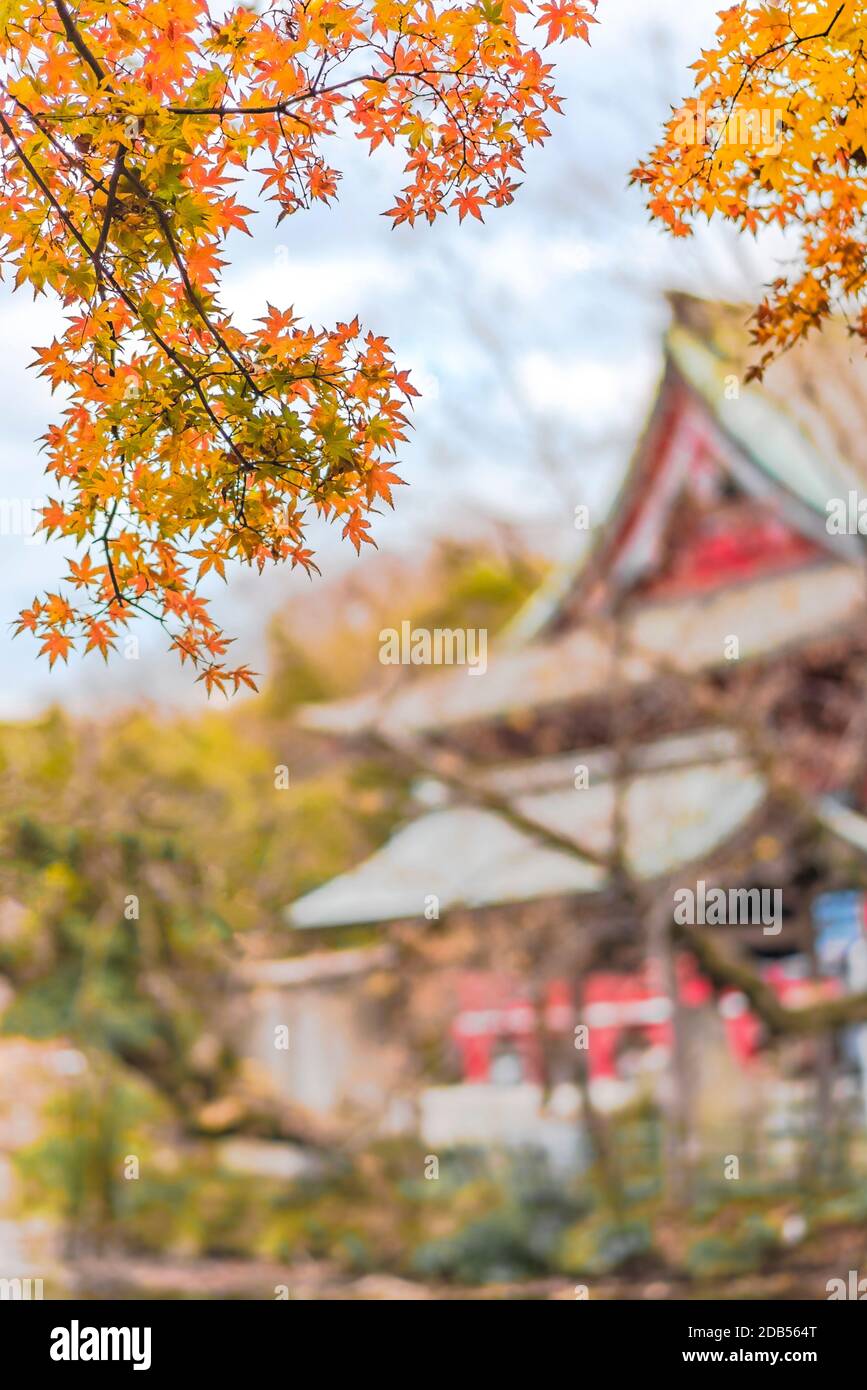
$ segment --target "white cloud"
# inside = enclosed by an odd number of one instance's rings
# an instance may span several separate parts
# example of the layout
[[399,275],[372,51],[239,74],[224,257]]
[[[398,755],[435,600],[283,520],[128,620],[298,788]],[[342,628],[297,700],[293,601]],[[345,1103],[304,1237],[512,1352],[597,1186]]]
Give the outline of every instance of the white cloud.
[[519,375],[529,402],[536,410],[550,413],[565,419],[579,420],[590,426],[620,421],[624,413],[635,409],[646,396],[658,367],[658,358],[653,352],[642,352],[613,363],[587,356],[564,357],[534,350],[523,357],[519,367]]
[[269,261],[226,275],[222,297],[225,306],[243,322],[247,324],[264,313],[267,302],[281,308],[293,305],[300,317],[316,324],[351,318],[377,297],[406,289],[412,268],[406,261],[399,263],[381,251],[367,250],[359,254],[332,254],[320,257],[297,251],[288,244],[277,244]]

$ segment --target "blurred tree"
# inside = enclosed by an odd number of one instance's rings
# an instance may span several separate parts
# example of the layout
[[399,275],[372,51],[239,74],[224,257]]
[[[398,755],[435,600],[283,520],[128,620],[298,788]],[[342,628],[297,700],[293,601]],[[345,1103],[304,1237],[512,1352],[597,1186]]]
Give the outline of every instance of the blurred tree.
[[66,1037],[93,1058],[103,1055],[147,1078],[189,1128],[205,1131],[294,1132],[295,1117],[276,1113],[251,1086],[236,1051],[237,964],[242,952],[279,935],[282,907],[293,895],[341,869],[389,829],[404,807],[400,783],[372,777],[364,765],[321,769],[293,782],[291,797],[275,790],[275,755],[264,739],[241,735],[233,718],[213,716],[196,724],[162,722],[139,714],[97,727],[77,725],[54,712],[36,724],[0,727],[0,971],[15,991],[2,1017],[3,1031],[37,1038]]
[[[349,641],[345,604],[339,591],[324,594],[310,630],[293,637],[292,613],[275,633],[275,677],[258,702],[189,721],[136,712],[97,722],[80,723],[55,710],[28,724],[0,724],[0,971],[15,991],[0,1024],[4,1032],[38,1038],[66,1037],[88,1055],[92,1068],[105,1064],[146,1079],[190,1129],[306,1134],[295,1115],[274,1113],[252,1087],[237,1054],[237,964],[244,954],[291,950],[282,917],[286,903],[362,859],[408,815],[409,773],[397,773],[374,756],[336,755],[331,741],[306,737],[290,723],[298,701],[341,688],[337,673]],[[513,614],[538,581],[538,565],[484,551],[446,547],[420,576],[413,565],[405,583],[395,580],[365,608],[365,650],[375,654],[377,629],[407,611],[435,622],[473,621],[496,630]],[[370,676],[368,662],[352,668],[357,689]],[[292,767],[290,787],[284,790],[279,768]]]

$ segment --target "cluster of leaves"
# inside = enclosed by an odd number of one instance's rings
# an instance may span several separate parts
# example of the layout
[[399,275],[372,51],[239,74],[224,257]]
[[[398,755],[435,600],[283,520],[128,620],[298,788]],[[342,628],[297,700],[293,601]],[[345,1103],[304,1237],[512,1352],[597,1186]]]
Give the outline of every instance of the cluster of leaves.
[[720,215],[748,233],[769,225],[797,230],[801,249],[786,272],[775,279],[755,316],[755,338],[762,350],[753,374],[837,310],[852,315],[852,329],[867,341],[867,307],[863,301],[867,275],[867,108],[865,104],[867,5],[861,0],[788,0],[785,6],[744,0],[721,12],[716,44],[695,63],[696,93],[669,119],[662,142],[633,173],[648,191],[651,212],[677,236],[688,235],[698,218]]
[[218,302],[224,243],[232,230],[247,232],[250,210],[239,203],[232,187],[243,176],[279,204],[280,217],[335,195],[340,174],[324,158],[327,138],[347,127],[373,150],[382,143],[404,147],[408,180],[390,213],[395,223],[435,218],[455,206],[461,218],[511,202],[525,147],[546,138],[545,113],[560,109],[549,66],[532,41],[540,26],[548,42],[587,35],[594,0],[477,0],[273,0],[258,11],[241,3],[225,11],[202,0],[79,0],[3,0],[0,11],[0,161],[5,195],[0,217],[0,258],[16,269],[16,283],[57,292],[69,312],[63,335],[37,353],[38,368],[69,397],[62,419],[46,436],[50,472],[62,487],[45,511],[45,528],[76,543],[65,589],[35,601],[20,617],[52,664],[78,646],[107,655],[132,619],[146,613],[163,624],[182,661],[190,660],[210,691],[254,684],[250,668],[225,662],[229,640],[211,615],[199,581],[234,561],[262,568],[271,561],[316,569],[305,538],[310,511],[336,521],[357,550],[369,539],[369,513],[393,498],[393,455],[406,433],[413,387],[384,340],[353,322],[317,331],[271,305],[253,332],[240,329]]

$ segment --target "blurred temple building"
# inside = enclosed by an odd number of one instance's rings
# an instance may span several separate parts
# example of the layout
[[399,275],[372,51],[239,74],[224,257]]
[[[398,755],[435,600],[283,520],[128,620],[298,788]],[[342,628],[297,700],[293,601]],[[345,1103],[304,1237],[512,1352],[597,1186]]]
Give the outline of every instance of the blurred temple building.
[[[746,310],[674,295],[656,397],[610,513],[590,530],[576,563],[553,574],[490,652],[486,671],[407,666],[388,691],[305,709],[304,726],[326,737],[410,758],[419,772],[416,815],[366,861],[290,904],[287,921],[315,945],[317,966],[304,968],[304,957],[259,965],[254,1050],[284,1094],[329,1113],[346,1104],[394,1125],[402,1065],[387,1018],[389,991],[363,987],[384,968],[378,952],[432,942],[432,968],[403,984],[410,1036],[434,1059],[434,1075],[405,1074],[416,1123],[430,1143],[488,1140],[541,1143],[560,1156],[562,1132],[582,1104],[576,1075],[577,1027],[593,1032],[582,1083],[601,1106],[617,1106],[661,1084],[670,1067],[675,1025],[727,1074],[746,1075],[761,1053],[762,1027],[736,989],[712,989],[688,955],[662,961],[653,937],[654,914],[671,912],[674,892],[704,883],[730,889],[782,890],[779,921],[703,926],[702,931],[731,936],[786,1002],[829,997],[852,986],[849,950],[863,935],[867,842],[865,551],[856,527],[831,523],[867,480],[867,369],[842,328],[829,328],[750,380]],[[300,1061],[281,1056],[262,1035],[288,1011],[295,1020]],[[811,1086],[816,1054],[791,1045],[791,1080]],[[857,1093],[858,1046],[833,1064]],[[346,951],[345,942],[369,928],[369,944]]]

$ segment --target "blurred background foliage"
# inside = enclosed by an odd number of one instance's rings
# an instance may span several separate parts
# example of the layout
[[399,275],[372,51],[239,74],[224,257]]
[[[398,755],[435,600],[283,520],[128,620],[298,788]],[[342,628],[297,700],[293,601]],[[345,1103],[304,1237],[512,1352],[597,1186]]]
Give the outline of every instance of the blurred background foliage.
[[[272,673],[262,701],[241,701],[196,719],[171,717],[154,706],[109,719],[75,720],[57,708],[33,722],[0,725],[0,970],[14,983],[17,997],[4,1016],[5,1027],[40,1038],[60,1033],[120,1054],[157,1045],[182,1046],[184,1034],[199,1034],[222,968],[228,969],[242,937],[270,951],[291,952],[295,944],[281,921],[286,903],[357,861],[384,839],[406,812],[406,787],[375,762],[354,759],[292,726],[292,712],[307,699],[345,693],[354,655],[356,688],[378,671],[379,629],[406,614],[407,587],[415,588],[415,615],[425,623],[471,622],[495,631],[512,616],[538,580],[538,567],[449,548],[423,571],[346,612],[338,605],[318,607],[315,637],[305,628],[302,644],[288,619],[274,625]],[[288,770],[288,791],[274,787],[279,768]]]
[[[769,1279],[776,1279],[779,1297],[815,1297],[842,1258],[857,1262],[866,1252],[867,1185],[849,1176],[811,1196],[802,1190],[740,1189],[705,1175],[694,1207],[674,1212],[666,1203],[646,1152],[630,1174],[632,1196],[615,1209],[594,1171],[569,1179],[550,1171],[541,1157],[463,1149],[442,1154],[439,1181],[425,1181],[423,1152],[413,1141],[380,1141],[318,1176],[288,1182],[247,1177],[222,1167],[213,1144],[178,1140],[171,1115],[146,1088],[104,1066],[73,1085],[53,1104],[46,1134],[19,1157],[23,1199],[29,1212],[63,1223],[66,1259],[80,1262],[79,1286],[90,1294],[134,1292],[134,1278],[121,1261],[102,1263],[121,1249],[128,1261],[156,1259],[175,1269],[173,1296],[195,1296],[195,1272],[216,1261],[228,1262],[226,1296],[272,1297],[266,1280],[288,1277],[302,1290],[308,1266],[333,1290],[351,1291],[365,1275],[443,1289],[501,1288],[504,1296],[543,1297],[563,1287],[580,1298],[583,1280],[592,1281],[593,1297],[768,1297]],[[124,1165],[133,1154],[142,1162],[138,1181],[124,1181]],[[632,1121],[618,1121],[617,1133],[628,1144]],[[247,1280],[237,1272],[240,1258],[252,1272]]]
[[[0,726],[0,1027],[7,1036],[62,1040],[70,1068],[46,1107],[40,1134],[17,1154],[21,1210],[62,1230],[65,1258],[81,1267],[85,1292],[123,1291],[123,1278],[105,1252],[165,1261],[244,1260],[254,1269],[302,1269],[315,1266],[338,1288],[374,1275],[448,1288],[560,1288],[592,1278],[594,1291],[668,1289],[682,1296],[750,1296],[751,1283],[778,1267],[796,1292],[812,1257],[821,1266],[829,1237],[857,1242],[852,1268],[863,1255],[867,1191],[844,1152],[822,1186],[743,1180],[737,1189],[705,1173],[690,1211],[672,1213],[663,1190],[659,1118],[645,1109],[611,1124],[620,1178],[616,1191],[594,1166],[566,1180],[539,1160],[463,1150],[440,1155],[440,1180],[425,1181],[425,1154],[406,1139],[332,1151],[317,1172],[289,1181],[234,1172],[217,1140],[236,1132],[269,1133],[256,1108],[255,1086],[235,1054],[229,1018],[234,973],[241,960],[300,949],[282,920],[285,903],[363,857],[406,817],[410,787],[389,770],[295,729],[293,714],[305,700],[349,694],[377,679],[378,632],[410,610],[419,624],[504,627],[537,585],[543,566],[527,555],[476,554],[448,546],[399,579],[393,572],[360,602],[324,604],[313,626],[283,617],[272,633],[273,673],[260,700],[236,703],[193,720],[146,708],[108,719],[75,719],[55,709],[36,721]],[[234,1275],[227,1296],[263,1296],[260,1273],[252,1287]],[[289,792],[275,788],[275,768],[289,768]],[[135,1182],[123,1176],[131,1156],[140,1166]],[[187,1275],[172,1296],[195,1287]]]
[[[64,1040],[81,1060],[82,1074],[67,1077],[49,1110],[45,1135],[21,1157],[25,1209],[62,1220],[73,1244],[114,1238],[152,1250],[266,1252],[276,1257],[300,1242],[314,1252],[321,1216],[302,1219],[309,1193],[290,1200],[276,1187],[270,1219],[267,1195],[247,1180],[219,1170],[217,1157],[199,1138],[245,1128],[250,1089],[227,1026],[236,966],[251,955],[282,955],[299,948],[281,918],[286,903],[364,857],[406,814],[409,787],[378,762],[351,756],[294,728],[293,715],[301,702],[349,693],[378,677],[379,630],[406,615],[408,594],[419,622],[448,625],[460,619],[496,631],[511,618],[537,583],[542,566],[523,556],[487,555],[449,545],[360,599],[316,604],[315,623],[298,630],[289,614],[273,625],[271,675],[260,700],[238,701],[197,718],[174,717],[155,705],[106,718],[77,719],[57,708],[30,722],[0,724],[0,1031],[7,1036]],[[142,1165],[148,1176],[130,1184],[119,1179],[123,1154],[160,1152],[165,1163]],[[351,1188],[318,1201],[323,1213],[354,1200]],[[288,790],[274,784],[280,768],[288,768]]]

